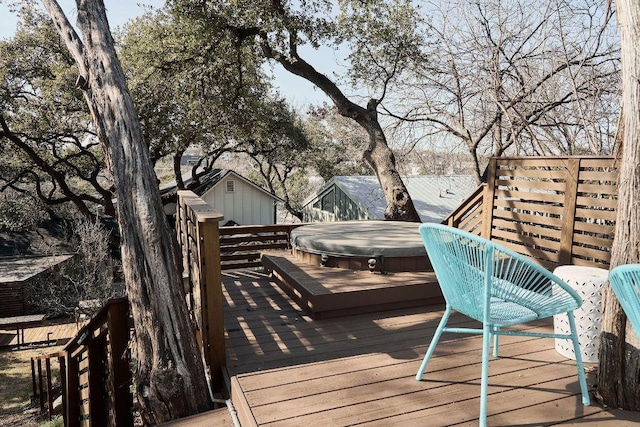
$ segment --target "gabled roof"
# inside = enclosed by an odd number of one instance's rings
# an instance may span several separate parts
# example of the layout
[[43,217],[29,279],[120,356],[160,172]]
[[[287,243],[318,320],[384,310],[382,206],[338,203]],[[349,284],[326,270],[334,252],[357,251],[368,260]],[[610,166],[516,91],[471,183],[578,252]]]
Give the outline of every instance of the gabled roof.
[[[420,176],[402,177],[408,191],[421,218],[422,222],[440,222],[456,208],[470,194],[478,187],[474,177],[469,175],[442,176],[438,175],[424,175]],[[367,212],[371,219],[384,219],[384,211],[386,207],[386,202],[378,180],[375,176],[336,176],[326,183],[318,193],[304,202],[305,206],[311,203],[331,189],[334,185],[338,187],[352,200]]]
[[193,192],[199,196],[203,196],[212,189],[224,179],[232,176],[243,181],[277,201],[283,201],[280,198],[272,194],[252,181],[231,170],[225,169],[212,169],[211,171],[203,175],[200,179],[201,185],[194,189]]

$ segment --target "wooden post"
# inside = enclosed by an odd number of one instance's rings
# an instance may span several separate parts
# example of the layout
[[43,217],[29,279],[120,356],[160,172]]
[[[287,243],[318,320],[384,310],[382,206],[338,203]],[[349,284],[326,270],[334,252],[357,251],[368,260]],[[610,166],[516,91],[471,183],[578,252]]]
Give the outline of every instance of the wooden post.
[[226,360],[224,333],[223,297],[220,262],[220,255],[219,218],[214,221],[204,221],[198,223],[198,235],[199,251],[201,258],[201,290],[202,324],[205,328],[202,332],[205,361],[210,370],[212,390],[220,391],[223,385],[222,370]]
[[105,404],[105,388],[103,376],[105,372],[104,365],[107,358],[106,351],[106,339],[103,335],[96,338],[90,337],[87,346],[88,350],[89,384],[89,405],[90,427],[106,427],[108,419],[108,409]]
[[64,353],[59,353],[58,357],[59,367],[59,375],[61,388],[62,404],[62,416],[65,423],[67,423],[68,417],[68,411],[67,404],[68,396],[66,364],[65,362],[66,360]]
[[562,265],[571,264],[572,256],[573,239],[575,222],[575,216],[577,199],[578,179],[580,171],[580,158],[569,158],[565,172],[565,198],[562,217],[562,221],[560,247],[558,257],[558,265]]
[[67,352],[67,379],[66,383],[68,392],[66,393],[67,397],[66,408],[67,417],[65,419],[65,427],[80,427],[80,410],[79,387],[79,363],[76,356],[73,355],[72,352]]
[[44,410],[44,399],[43,394],[42,373],[42,368],[41,359],[38,359],[37,363],[38,377],[39,400],[40,404],[40,411],[43,412]]
[[30,360],[31,360],[31,364],[32,382],[32,388],[33,392],[32,395],[35,399],[36,394],[37,395],[36,383],[35,364],[33,356]]
[[201,342],[202,356],[211,376],[211,386],[214,391],[220,391],[223,385],[222,370],[226,360],[224,333],[223,299],[220,260],[220,243],[219,222],[225,218],[217,211],[190,191],[178,191],[178,205],[180,213],[183,248],[183,264],[190,274],[190,296],[193,300],[191,306],[195,313],[200,331],[195,332]]
[[492,229],[493,215],[495,191],[495,186],[497,167],[497,158],[494,157],[489,160],[487,175],[487,185],[484,191],[483,200],[483,222],[481,236],[489,240],[492,238]]
[[111,365],[109,369],[111,373],[111,386],[113,405],[113,418],[109,424],[116,426],[132,426],[134,422],[132,414],[133,400],[129,389],[131,382],[131,373],[129,367],[129,359],[127,356],[127,349],[129,338],[129,326],[128,303],[126,299],[109,306],[107,317],[107,325],[109,334],[110,358]]
[[45,360],[46,379],[47,397],[48,409],[47,407],[48,418],[50,422],[53,412],[53,395],[52,391],[51,370],[51,366],[50,359],[48,356]]

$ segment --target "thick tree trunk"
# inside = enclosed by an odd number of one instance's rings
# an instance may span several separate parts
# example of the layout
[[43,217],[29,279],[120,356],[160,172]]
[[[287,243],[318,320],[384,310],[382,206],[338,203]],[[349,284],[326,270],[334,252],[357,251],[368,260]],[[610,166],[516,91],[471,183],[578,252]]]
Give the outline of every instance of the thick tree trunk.
[[[412,200],[397,170],[396,166],[395,157],[392,151],[388,146],[385,135],[376,117],[375,119],[366,120],[361,124],[368,131],[370,144],[364,152],[364,159],[372,168],[375,172],[386,200],[385,219],[406,221],[421,222],[420,218],[415,208]],[[372,116],[376,112],[369,112],[367,116]]]
[[61,35],[77,62],[80,70],[79,88],[83,90],[116,187],[118,220],[121,237],[121,247],[124,275],[135,328],[134,358],[136,363],[134,375],[135,386],[144,421],[149,424],[155,424],[206,410],[211,406],[202,361],[189,320],[186,304],[182,295],[175,237],[169,228],[163,212],[155,174],[152,168],[148,152],[118,58],[115,51],[102,0],[77,0],[78,27],[84,36],[81,41],[54,0],[43,0]]
[[[617,0],[617,16],[621,32],[621,45],[623,92],[623,127],[624,131],[622,149],[617,216],[611,263],[612,267],[623,264],[640,262],[640,85],[638,78],[640,71],[640,4],[635,0]],[[605,404],[610,407],[640,411],[640,353],[637,337],[628,323],[625,315],[611,289],[607,287],[603,294],[602,333],[599,360],[598,388]]]

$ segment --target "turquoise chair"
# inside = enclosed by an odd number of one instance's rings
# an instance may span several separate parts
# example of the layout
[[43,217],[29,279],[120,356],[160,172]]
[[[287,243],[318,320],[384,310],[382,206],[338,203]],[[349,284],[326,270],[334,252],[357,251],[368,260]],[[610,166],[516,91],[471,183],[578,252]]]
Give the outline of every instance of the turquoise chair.
[[[489,352],[492,335],[494,339],[494,356],[498,357],[498,335],[517,335],[568,339],[572,341],[575,353],[583,405],[590,404],[573,313],[583,303],[578,294],[559,278],[530,260],[491,241],[455,228],[439,224],[421,224],[419,230],[446,302],[446,308],[415,378],[420,381],[428,363],[443,332],[483,334],[480,406],[480,427],[486,426]],[[545,318],[565,312],[568,317],[571,334],[536,333],[501,329],[539,319]],[[482,323],[482,329],[445,327],[453,309]]]
[[609,272],[609,282],[614,292],[636,333],[640,336],[640,264],[629,264],[616,267]]

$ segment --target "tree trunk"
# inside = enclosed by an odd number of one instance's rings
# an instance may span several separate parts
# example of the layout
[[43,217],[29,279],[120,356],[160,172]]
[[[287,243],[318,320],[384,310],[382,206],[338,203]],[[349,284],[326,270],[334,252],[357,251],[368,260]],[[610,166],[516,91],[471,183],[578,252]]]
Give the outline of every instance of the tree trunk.
[[385,219],[407,221],[422,222],[415,208],[412,200],[397,170],[396,165],[395,157],[388,145],[383,131],[377,119],[371,119],[370,116],[375,115],[375,112],[368,112],[366,119],[363,123],[359,122],[367,131],[369,135],[369,145],[364,153],[364,159],[372,168],[375,172],[386,200]]
[[[640,83],[637,76],[640,75],[640,4],[635,0],[617,0],[617,16],[621,33],[621,47],[623,90],[623,136],[621,164],[618,186],[619,190],[616,224],[612,253],[611,266],[640,262],[640,161]],[[640,353],[637,337],[628,323],[624,313],[611,289],[607,287],[603,292],[601,345],[599,355],[598,389],[603,399],[603,403],[610,407],[640,411]]]
[[55,0],[43,0],[61,36],[77,62],[80,72],[78,84],[86,99],[115,184],[123,269],[135,329],[134,356],[136,365],[134,375],[135,388],[145,424],[154,424],[182,417],[209,409],[210,403],[202,361],[189,320],[186,304],[183,297],[178,265],[177,244],[164,216],[155,174],[118,58],[115,51],[102,0],[77,0],[78,27],[83,35],[83,41],[78,37]]
[[273,51],[265,39],[262,46],[266,57],[277,60],[286,70],[307,80],[322,90],[333,102],[342,116],[354,120],[366,130],[369,136],[369,145],[363,155],[364,159],[374,170],[381,186],[387,205],[384,215],[386,220],[392,220],[422,222],[412,200],[397,170],[395,157],[387,142],[386,137],[378,120],[376,111],[379,101],[371,99],[367,108],[359,106],[348,99],[333,82],[296,54],[296,49],[292,47],[290,57],[279,54]]

